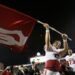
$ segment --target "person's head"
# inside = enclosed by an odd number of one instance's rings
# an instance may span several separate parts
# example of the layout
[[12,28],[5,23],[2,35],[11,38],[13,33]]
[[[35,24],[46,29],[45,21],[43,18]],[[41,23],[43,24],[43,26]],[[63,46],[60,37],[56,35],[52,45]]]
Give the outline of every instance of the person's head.
[[36,64],[35,63],[35,61],[32,61],[32,65]]
[[61,42],[58,40],[54,42],[53,45],[53,46],[57,48],[57,49],[61,47]]
[[72,49],[69,49],[68,51],[68,55],[72,55],[73,52]]

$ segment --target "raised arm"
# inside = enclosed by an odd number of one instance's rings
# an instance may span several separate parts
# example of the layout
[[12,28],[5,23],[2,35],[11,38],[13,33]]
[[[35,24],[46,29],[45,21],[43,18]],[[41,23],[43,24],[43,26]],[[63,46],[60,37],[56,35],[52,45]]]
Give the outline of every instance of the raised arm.
[[45,34],[45,47],[48,51],[48,47],[49,48],[51,44],[50,39],[51,41],[50,34],[49,25],[46,23],[43,24],[43,25],[45,28],[46,29]]
[[62,54],[62,56],[68,52],[68,44],[67,40],[68,36],[66,34],[62,34],[63,42],[63,50],[62,48],[60,53]]

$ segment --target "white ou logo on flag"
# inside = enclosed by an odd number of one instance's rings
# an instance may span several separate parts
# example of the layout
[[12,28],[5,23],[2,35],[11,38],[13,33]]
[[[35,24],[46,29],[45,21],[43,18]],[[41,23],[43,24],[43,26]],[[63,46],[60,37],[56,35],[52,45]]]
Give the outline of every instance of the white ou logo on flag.
[[[27,42],[25,41],[29,38],[28,37],[23,35],[22,31],[16,30],[10,31],[12,30],[8,30],[1,28],[0,29],[0,43],[8,45],[13,45],[22,46]],[[14,34],[18,36],[19,37],[19,41],[18,41],[12,36],[10,35],[14,35]]]

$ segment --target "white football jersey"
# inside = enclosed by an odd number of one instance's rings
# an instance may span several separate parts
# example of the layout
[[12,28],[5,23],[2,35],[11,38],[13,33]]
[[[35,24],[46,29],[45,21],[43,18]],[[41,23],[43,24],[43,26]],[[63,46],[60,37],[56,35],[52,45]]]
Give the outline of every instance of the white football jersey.
[[71,56],[67,55],[65,58],[65,59],[69,64],[69,65],[73,70],[75,73],[75,54],[74,52]]
[[69,65],[75,64],[75,54],[74,52],[71,56],[67,55],[65,58],[66,61],[68,61]]
[[46,46],[45,49],[45,57],[46,61],[49,60],[58,60],[59,56],[59,52],[63,51],[63,49],[57,49],[53,46],[52,46],[47,50]]

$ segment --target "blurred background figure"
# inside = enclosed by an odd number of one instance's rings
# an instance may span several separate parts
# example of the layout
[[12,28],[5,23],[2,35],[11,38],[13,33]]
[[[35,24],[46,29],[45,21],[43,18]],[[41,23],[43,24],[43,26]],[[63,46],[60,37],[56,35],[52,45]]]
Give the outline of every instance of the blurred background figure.
[[73,53],[72,49],[69,49],[68,51],[68,55],[65,56],[65,61],[66,59],[67,65],[69,70],[74,72],[75,74],[75,53]]
[[0,64],[0,74],[4,69],[4,65],[1,61]]
[[33,60],[32,65],[29,70],[29,75],[40,75],[40,71],[37,66],[37,65]]

